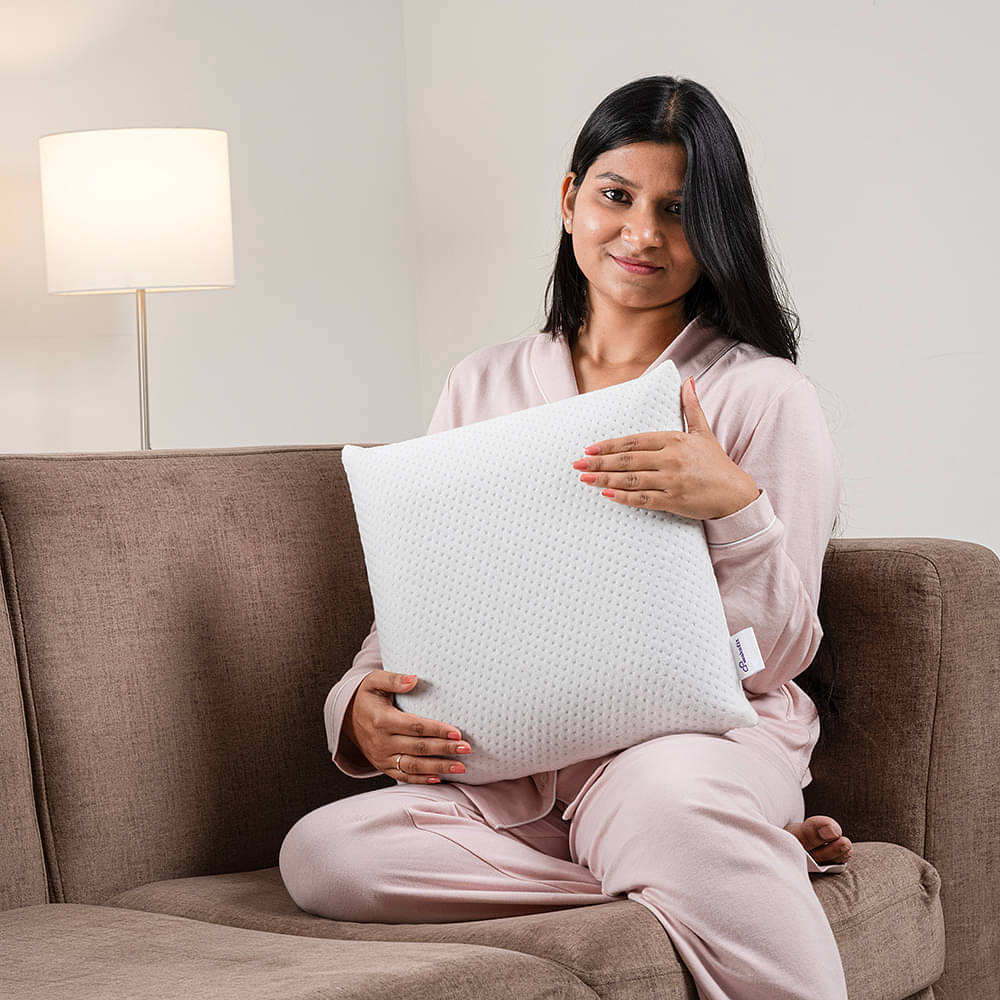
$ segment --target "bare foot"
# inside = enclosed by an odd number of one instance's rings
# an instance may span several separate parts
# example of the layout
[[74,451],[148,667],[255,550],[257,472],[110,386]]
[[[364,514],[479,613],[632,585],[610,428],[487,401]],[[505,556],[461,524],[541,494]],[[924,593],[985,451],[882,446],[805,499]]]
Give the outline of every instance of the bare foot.
[[852,842],[842,834],[842,829],[836,821],[827,816],[820,815],[807,818],[801,823],[791,823],[784,828],[796,837],[818,864],[841,864],[849,861],[852,851]]

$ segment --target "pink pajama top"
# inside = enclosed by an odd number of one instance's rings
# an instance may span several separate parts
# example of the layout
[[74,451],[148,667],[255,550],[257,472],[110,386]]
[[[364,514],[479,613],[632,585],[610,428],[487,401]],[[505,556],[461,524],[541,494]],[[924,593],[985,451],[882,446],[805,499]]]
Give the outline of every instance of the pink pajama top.
[[[751,476],[762,491],[756,500],[730,516],[702,521],[731,634],[752,625],[766,668],[743,681],[747,696],[761,720],[758,728],[794,754],[814,745],[820,732],[816,706],[792,680],[810,664],[822,637],[817,611],[823,557],[839,506],[840,472],[835,449],[814,387],[793,363],[722,335],[697,318],[682,331],[650,367],[671,360],[683,381],[694,375],[699,401],[717,439],[730,457]],[[579,394],[568,343],[536,333],[476,351],[451,369],[429,426],[430,434]],[[543,817],[555,806],[556,772],[481,785],[459,784],[494,829],[511,828]],[[356,753],[339,751],[342,722],[351,697],[366,674],[382,667],[377,631],[374,625],[347,673],[331,690],[323,712],[333,761],[346,774],[361,778],[380,774]],[[577,787],[611,759],[613,755],[573,765]],[[463,759],[471,773],[475,765],[475,752]],[[812,780],[807,767],[800,782],[803,788]],[[439,720],[459,726],[462,720]],[[581,452],[592,441],[580,441]]]

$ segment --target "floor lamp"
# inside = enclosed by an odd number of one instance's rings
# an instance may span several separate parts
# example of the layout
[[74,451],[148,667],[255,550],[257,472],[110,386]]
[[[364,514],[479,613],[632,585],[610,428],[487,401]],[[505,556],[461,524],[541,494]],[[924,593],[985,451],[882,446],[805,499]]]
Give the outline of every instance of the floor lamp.
[[149,449],[149,425],[146,326],[146,292],[232,288],[234,276],[227,132],[218,130],[185,128],[126,128],[60,133],[39,139],[48,292],[60,294],[136,293],[141,449]]

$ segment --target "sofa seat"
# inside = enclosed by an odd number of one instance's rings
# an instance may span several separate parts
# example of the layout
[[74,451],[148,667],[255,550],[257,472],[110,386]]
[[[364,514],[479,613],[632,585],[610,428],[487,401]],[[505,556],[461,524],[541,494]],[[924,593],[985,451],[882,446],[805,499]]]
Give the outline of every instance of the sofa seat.
[[593,1000],[595,994],[573,975],[553,962],[496,948],[470,945],[334,940],[295,937],[205,923],[174,916],[79,904],[48,904],[0,912],[0,996],[24,1000],[134,1000],[138,997],[155,997],[159,1000],[371,1000],[405,996],[410,1000],[439,1000],[448,997],[542,1000]]
[[[694,985],[660,924],[645,907],[630,900],[515,917],[442,924],[372,924],[330,921],[301,912],[287,895],[276,868],[250,872],[164,881],[139,887],[115,896],[110,905],[181,916],[213,923],[311,938],[488,945],[550,960],[585,983],[601,1000],[632,1000],[639,997],[657,997],[666,1000],[698,1000]],[[899,1000],[919,993],[940,977],[944,962],[944,926],[939,894],[940,878],[932,865],[907,849],[891,843],[856,843],[853,858],[843,873],[812,878],[812,885],[827,914],[842,954],[850,996]]]

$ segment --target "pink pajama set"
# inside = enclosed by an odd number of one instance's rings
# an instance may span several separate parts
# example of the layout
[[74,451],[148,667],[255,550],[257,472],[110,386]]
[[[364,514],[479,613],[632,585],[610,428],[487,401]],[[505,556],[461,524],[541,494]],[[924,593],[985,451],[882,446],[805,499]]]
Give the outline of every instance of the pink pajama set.
[[[763,490],[756,500],[733,515],[703,522],[731,634],[752,625],[767,668],[743,681],[761,723],[722,734],[673,734],[554,772],[480,785],[403,783],[333,802],[305,816],[288,832],[279,862],[287,889],[300,908],[327,918],[375,922],[448,922],[529,913],[628,897],[646,906],[660,921],[693,977],[702,1000],[846,1000],[846,986],[835,940],[808,874],[842,872],[844,865],[819,866],[784,825],[804,819],[803,789],[810,781],[809,760],[819,735],[818,710],[792,679],[812,661],[822,634],[816,611],[823,557],[840,501],[839,463],[814,387],[792,363],[726,337],[696,318],[653,364],[671,359],[683,380],[693,375],[701,405],[720,444]],[[429,427],[431,433],[579,394],[567,343],[538,333],[477,351],[451,370]],[[382,663],[374,626],[349,670],[330,692],[324,713],[330,750],[341,771],[362,778],[380,773],[358,756],[338,750],[344,712],[363,677]],[[474,774],[475,750],[462,760]],[[461,727],[461,718],[438,720]]]

